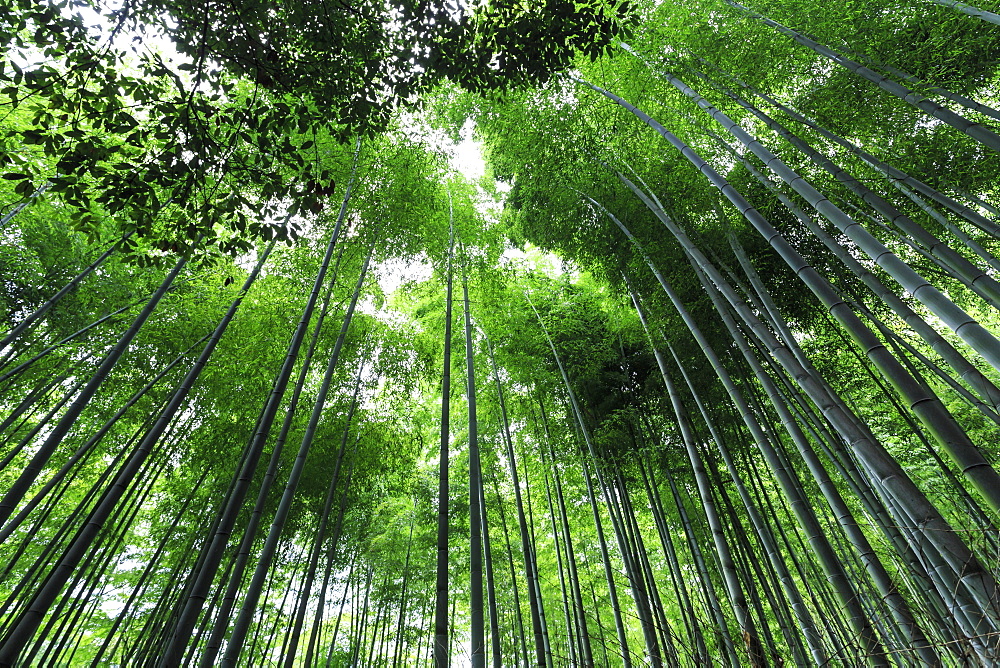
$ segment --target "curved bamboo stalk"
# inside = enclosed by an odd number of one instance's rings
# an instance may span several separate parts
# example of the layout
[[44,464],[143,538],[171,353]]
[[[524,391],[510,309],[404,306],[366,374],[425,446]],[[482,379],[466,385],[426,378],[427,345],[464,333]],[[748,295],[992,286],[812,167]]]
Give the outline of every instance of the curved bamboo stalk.
[[901,299],[868,270],[777,188],[772,181],[753,166],[748,159],[738,155],[726,144],[731,153],[739,159],[755,178],[779,199],[784,206],[814,235],[856,276],[926,343],[947,362],[955,372],[987,402],[986,409],[996,414],[989,406],[1000,407],[1000,390],[968,360]]
[[[673,75],[666,74],[667,80],[692,100],[759,158],[773,172],[798,193],[843,233],[905,289],[934,313],[996,369],[1000,372],[1000,341],[893,253],[859,224],[851,218],[730,118],[708,102],[689,86]],[[1000,491],[1000,475],[995,479],[996,489]],[[1000,495],[996,506],[1000,512]]]
[[[773,535],[761,516],[756,506],[750,498],[732,459],[721,438],[713,421],[709,420],[707,412],[689,376],[673,348],[667,344],[705,423],[708,427],[758,536],[765,547],[769,560],[779,576],[779,580],[799,623],[800,627],[809,647],[814,663],[818,666],[825,666],[829,659],[822,645],[821,637],[795,583],[792,579],[774,541]],[[653,343],[652,335],[638,295],[630,286],[632,301],[651,347],[662,376],[667,374],[665,361],[662,354]]]
[[[819,133],[824,137],[839,145],[885,176],[891,183],[902,183],[932,199],[967,220],[980,229],[996,238],[1000,238],[1000,225],[988,219],[972,209],[935,189],[903,171],[880,159],[851,142],[776,100],[772,97],[755,89],[736,79],[737,83],[776,108],[793,120]],[[989,203],[979,202],[985,209]]]
[[898,98],[940,120],[995,151],[1000,151],[1000,136],[978,123],[971,121],[939,104],[844,56],[827,46],[819,43],[805,35],[768,18],[740,4],[734,0],[723,0],[729,5],[744,14],[765,24],[815,52],[874,84]]
[[[795,147],[911,238],[927,249],[935,261],[942,262],[973,290],[995,308],[1000,308],[1000,283],[984,272],[869,188],[851,174],[822,154],[775,120],[734,93],[723,89],[725,94],[760,120]],[[852,227],[843,228],[838,224],[854,241],[859,242],[851,233]],[[767,161],[769,168],[774,158],[772,153]],[[884,255],[885,250],[879,249],[879,253]],[[678,80],[671,77],[671,84]],[[807,198],[811,203],[817,200]]]
[[928,0],[931,2],[938,5],[954,9],[964,14],[993,24],[1000,25],[1000,15],[954,0]]
[[[669,376],[662,353],[650,340],[652,350],[664,384],[668,392],[671,404],[692,468],[707,520],[710,527],[726,585],[749,654],[750,664],[755,667],[769,666],[753,620],[749,613],[747,600],[735,566],[729,545],[724,533],[721,520],[712,497],[712,487],[694,437],[687,413],[675,386]],[[644,316],[640,315],[643,326],[647,326]]]
[[842,605],[848,613],[849,620],[862,645],[861,653],[871,665],[882,667],[889,666],[877,635],[859,601],[855,590],[847,574],[828,541],[809,505],[801,493],[800,486],[780,460],[758,421],[754,418],[749,406],[710,344],[676,293],[628,229],[612,214],[602,207],[604,211],[638,249],[722,383],[788,499]]
[[[888,573],[819,460],[789,410],[784,399],[751,350],[702,268],[702,261],[692,257],[692,265],[713,302],[719,314],[754,374],[763,387],[797,449],[817,483],[821,492],[856,552],[904,636],[907,647],[912,647],[923,663],[928,666],[942,666],[941,662]],[[720,276],[712,276],[712,282],[720,281]]]
[[[693,150],[651,117],[621,98],[592,84],[586,84],[630,111],[671,143],[728,198],[835,317],[850,333],[905,397],[922,397],[911,401],[911,407],[957,461],[976,486],[996,510],[1000,511],[1000,485],[997,474],[968,441],[967,437],[933,398],[923,396],[923,391],[850,309],[832,287],[733,187]],[[973,582],[971,587],[986,610],[993,609],[1000,598],[995,580],[913,483],[895,460],[858,427],[854,419],[803,371],[791,374],[807,388],[812,399],[869,468],[887,488],[893,489],[898,501],[907,505],[931,538],[952,563],[959,580]],[[797,363],[792,359],[782,361],[793,366]],[[788,352],[780,347],[775,352]]]

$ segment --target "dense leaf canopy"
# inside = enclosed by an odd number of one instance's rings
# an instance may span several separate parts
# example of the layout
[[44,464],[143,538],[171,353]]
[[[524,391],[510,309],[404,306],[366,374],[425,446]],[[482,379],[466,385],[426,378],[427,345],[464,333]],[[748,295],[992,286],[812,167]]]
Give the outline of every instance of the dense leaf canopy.
[[[544,0],[487,2],[11,0],[0,14],[0,587],[0,666],[637,666],[974,666],[1000,663],[1000,450],[1000,14],[948,0],[817,2],[813,0],[698,0],[686,3]],[[481,175],[454,156],[482,151]]]

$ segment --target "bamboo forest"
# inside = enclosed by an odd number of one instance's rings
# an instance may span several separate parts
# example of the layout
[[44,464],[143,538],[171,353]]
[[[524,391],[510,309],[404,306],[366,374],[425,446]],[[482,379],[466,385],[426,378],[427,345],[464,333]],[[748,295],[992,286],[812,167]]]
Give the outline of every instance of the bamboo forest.
[[1000,666],[1000,0],[869,0],[0,0],[0,667],[583,668]]

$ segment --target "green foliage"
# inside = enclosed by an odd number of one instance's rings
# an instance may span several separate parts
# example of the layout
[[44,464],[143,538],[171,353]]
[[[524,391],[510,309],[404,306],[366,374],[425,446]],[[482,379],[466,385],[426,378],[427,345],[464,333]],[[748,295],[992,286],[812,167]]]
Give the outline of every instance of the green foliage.
[[[39,447],[169,271],[185,255],[192,258],[0,525],[0,664],[43,585],[93,515],[175,391],[187,393],[51,605],[42,605],[20,660],[37,665],[142,665],[159,660],[233,487],[335,229],[342,231],[292,378],[312,350],[297,407],[284,395],[196,623],[191,660],[205,650],[213,628],[226,637],[239,610],[223,616],[221,600],[251,518],[262,523],[247,542],[249,573],[260,557],[363,263],[371,249],[373,265],[341,349],[258,609],[250,610],[249,661],[284,659],[297,609],[306,611],[297,660],[309,651],[314,665],[415,665],[429,663],[437,549],[446,551],[455,660],[469,635],[469,406],[460,308],[453,316],[452,396],[441,397],[445,276],[468,277],[479,436],[504,665],[519,663],[518,620],[533,655],[527,572],[536,568],[551,650],[561,662],[585,618],[595,657],[617,666],[619,633],[637,658],[656,651],[677,665],[751,663],[752,640],[764,643],[773,665],[809,663],[804,610],[834,663],[857,665],[864,650],[849,604],[876,620],[878,641],[902,665],[919,663],[908,629],[887,607],[885,586],[871,574],[881,563],[946,666],[991,658],[947,609],[978,612],[1000,560],[990,493],[962,468],[990,468],[1000,421],[742,162],[765,168],[666,78],[668,72],[694,88],[994,333],[1000,326],[990,297],[981,297],[999,264],[991,225],[939,206],[952,228],[986,249],[979,252],[900,195],[884,175],[818,128],[840,136],[984,214],[996,196],[1000,160],[991,150],[741,11],[707,0],[687,4],[538,0],[473,4],[137,1],[113,9],[96,2],[18,0],[0,17],[0,336],[29,318],[66,284],[83,277],[37,321],[0,346],[0,496],[28,471]],[[936,4],[761,0],[750,7],[920,92],[943,100],[942,90],[996,102],[997,31]],[[915,402],[886,378],[726,195],[737,190],[873,329],[928,397]],[[735,102],[730,92],[763,109],[972,261],[992,267],[970,287],[936,248],[926,250]],[[695,272],[698,262],[618,175],[654,197],[732,287],[742,319],[733,333]],[[489,160],[488,176],[478,184],[458,176],[431,144],[436,132],[458,141],[470,120]],[[962,467],[933,423],[910,409],[935,400],[954,416],[955,431],[983,455],[986,467]],[[437,545],[441,401],[450,402],[451,488],[447,500],[447,544]],[[682,155],[623,107],[581,85],[583,79],[604,87],[645,111],[689,146]],[[181,381],[233,300],[243,300],[201,374],[189,389]],[[651,269],[672,289],[734,382],[726,389]],[[998,374],[910,294],[900,295],[993,382]],[[870,434],[899,475],[885,480],[858,443]],[[803,457],[803,445],[780,418],[782,397],[830,481]],[[845,236],[828,230],[892,291],[899,286]],[[240,287],[269,240],[281,241],[245,296]],[[726,193],[688,160],[694,151],[724,177]],[[290,416],[285,447],[267,468],[283,417]],[[754,373],[736,343],[742,336],[767,375]],[[709,494],[695,483],[693,452],[707,467]],[[835,591],[836,567],[850,575],[852,596]],[[778,185],[806,215],[827,224],[797,195]],[[642,623],[644,613],[663,612],[662,633]],[[934,560],[945,556],[964,569],[959,580]],[[941,517],[919,516],[906,504],[922,501]],[[837,420],[840,398],[859,437]],[[984,127],[989,117],[946,103]],[[754,272],[745,271],[732,245],[744,248]],[[114,244],[120,244],[91,274],[86,268]],[[633,293],[651,326],[647,333],[633,306]],[[395,274],[422,275],[390,290]],[[808,118],[788,119],[771,99]],[[677,386],[676,413],[662,374]],[[635,237],[635,244],[610,219],[612,213]]]

